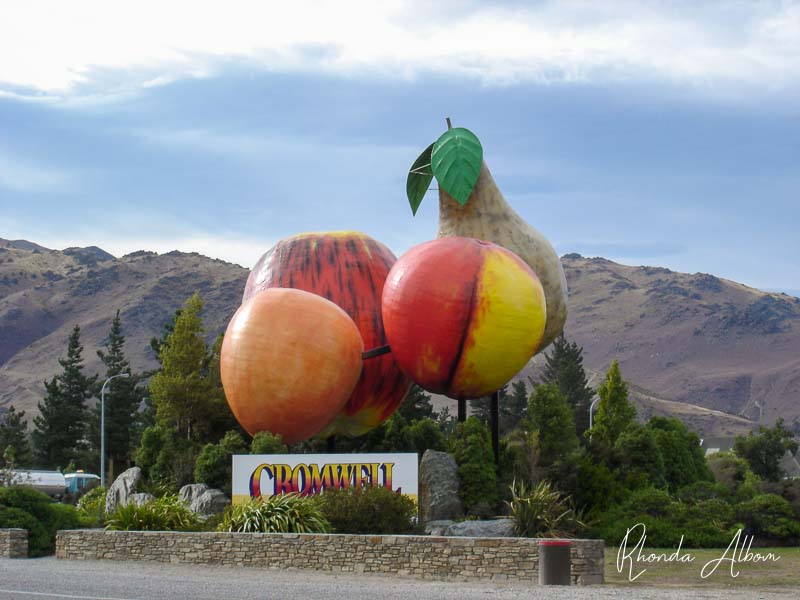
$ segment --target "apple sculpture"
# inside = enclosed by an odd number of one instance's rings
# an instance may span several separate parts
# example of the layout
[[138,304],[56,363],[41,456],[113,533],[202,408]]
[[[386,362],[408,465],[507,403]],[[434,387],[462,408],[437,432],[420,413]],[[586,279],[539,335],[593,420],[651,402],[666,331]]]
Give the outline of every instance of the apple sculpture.
[[[270,288],[295,288],[323,296],[343,309],[354,321],[361,335],[365,348],[370,349],[386,346],[387,342],[381,315],[381,295],[385,280],[396,258],[386,246],[363,233],[352,231],[300,234],[280,241],[263,255],[251,272],[246,285],[243,298],[245,302]],[[319,434],[321,438],[336,435],[358,436],[365,433],[389,418],[405,398],[411,383],[398,366],[392,354],[387,353],[365,360],[358,383],[346,403],[332,421]],[[293,319],[303,318],[298,310]],[[312,370],[307,377],[312,380],[315,376]]]
[[536,352],[543,337],[547,318],[544,290],[537,276],[525,262],[512,252],[496,244],[465,237],[448,237],[421,244],[411,249],[395,263],[388,275],[382,296],[383,322],[392,352],[401,370],[426,390],[459,399],[480,398],[498,390],[518,372]]
[[243,303],[229,323],[221,350],[221,378],[228,402],[235,417],[250,435],[266,430],[280,435],[285,443],[295,443],[312,437],[325,428],[344,406],[357,384],[362,370],[363,341],[358,329],[352,319],[340,307],[320,296],[300,290],[275,288],[263,291]]

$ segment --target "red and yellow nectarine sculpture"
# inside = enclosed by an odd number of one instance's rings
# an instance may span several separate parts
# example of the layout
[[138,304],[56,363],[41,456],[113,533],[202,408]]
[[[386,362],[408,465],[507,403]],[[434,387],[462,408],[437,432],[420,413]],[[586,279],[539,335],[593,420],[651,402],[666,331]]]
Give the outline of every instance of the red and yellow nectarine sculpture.
[[326,427],[345,405],[359,379],[362,368],[363,341],[355,323],[340,307],[320,296],[300,290],[275,288],[263,291],[244,302],[229,323],[221,350],[221,376],[227,399],[234,415],[245,430],[252,435],[265,430],[280,435],[285,443],[295,443],[312,437]]
[[512,252],[496,244],[463,237],[449,237],[416,246],[401,257],[390,272],[384,288],[382,306],[384,326],[394,356],[403,371],[426,390],[459,399],[482,397],[492,393],[508,382],[536,352],[544,333],[546,318],[545,295],[538,278],[528,265]]

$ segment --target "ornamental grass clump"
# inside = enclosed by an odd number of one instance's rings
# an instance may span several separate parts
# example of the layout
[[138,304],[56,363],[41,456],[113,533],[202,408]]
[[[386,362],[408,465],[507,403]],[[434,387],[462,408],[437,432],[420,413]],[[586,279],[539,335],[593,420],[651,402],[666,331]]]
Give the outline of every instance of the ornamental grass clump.
[[176,495],[167,495],[141,505],[129,504],[120,507],[108,517],[107,522],[108,530],[153,531],[195,531],[199,529],[199,523],[195,514],[189,509],[188,505]]
[[222,521],[218,527],[218,531],[261,533],[327,533],[331,531],[331,525],[323,515],[318,504],[311,498],[292,493],[253,499],[243,504],[238,504],[227,508]]
[[524,483],[514,481],[511,487],[512,498],[507,504],[515,523],[515,533],[522,537],[572,537],[584,529],[585,525],[572,506],[571,498],[554,489],[548,481],[541,481],[533,488],[527,488]]

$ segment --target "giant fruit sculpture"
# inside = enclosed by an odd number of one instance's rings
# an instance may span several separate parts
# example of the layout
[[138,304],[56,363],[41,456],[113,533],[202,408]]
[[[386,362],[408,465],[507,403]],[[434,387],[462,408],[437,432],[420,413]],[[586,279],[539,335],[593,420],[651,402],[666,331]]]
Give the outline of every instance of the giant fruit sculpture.
[[544,331],[546,316],[544,293],[538,279],[528,265],[510,251],[495,244],[469,238],[451,237],[425,243],[411,249],[399,259],[390,272],[384,288],[382,305],[384,325],[394,355],[401,369],[426,390],[459,399],[476,398],[488,395],[504,385],[524,366],[537,350]]
[[344,406],[356,385],[362,369],[363,342],[355,323],[341,308],[320,296],[300,290],[275,288],[266,290],[244,302],[229,323],[222,345],[220,369],[227,400],[237,420],[251,435],[266,430],[280,435],[286,443],[298,442],[318,434]]
[[503,197],[483,159],[482,147],[476,136],[465,128],[452,128],[446,132],[423,152],[412,167],[408,178],[407,191],[412,210],[416,211],[434,175],[439,183],[439,237],[457,236],[470,237],[493,242],[514,252],[530,266],[541,281],[547,303],[547,322],[539,351],[549,345],[563,329],[567,315],[567,285],[562,265],[553,247],[543,235],[520,217]]
[[[381,316],[381,295],[385,279],[396,258],[386,246],[362,233],[351,231],[300,234],[280,241],[262,256],[250,274],[244,292],[244,302],[266,289],[278,287],[301,289],[324,297],[338,305],[352,318],[361,334],[366,349],[381,347],[387,343]],[[351,436],[360,435],[377,426],[391,415],[405,398],[411,383],[399,369],[392,354],[384,354],[365,361],[357,384],[347,402],[329,425],[320,433],[321,437],[343,434]],[[312,371],[307,377],[315,377]]]

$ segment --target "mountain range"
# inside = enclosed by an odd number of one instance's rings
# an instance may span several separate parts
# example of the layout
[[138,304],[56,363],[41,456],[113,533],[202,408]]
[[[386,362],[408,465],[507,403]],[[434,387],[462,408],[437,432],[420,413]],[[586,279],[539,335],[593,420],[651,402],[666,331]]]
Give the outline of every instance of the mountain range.
[[[677,416],[704,436],[738,435],[782,417],[800,433],[800,298],[762,291],[710,275],[677,273],[661,267],[623,265],[605,259],[569,254],[561,257],[570,289],[566,336],[584,348],[584,362],[592,385],[598,385],[613,358],[618,360],[641,419],[657,414]],[[96,350],[101,347],[116,310],[120,310],[126,342],[125,350],[135,371],[153,369],[157,363],[149,344],[193,292],[198,291],[206,304],[203,316],[209,341],[221,332],[239,305],[248,270],[240,266],[192,253],[139,251],[117,258],[97,247],[52,250],[28,241],[0,239],[0,411],[11,403],[31,416],[44,393],[43,381],[59,371],[58,358],[65,355],[67,337],[75,324],[81,325],[87,373],[101,370]],[[543,360],[540,354],[516,377],[535,381]]]

